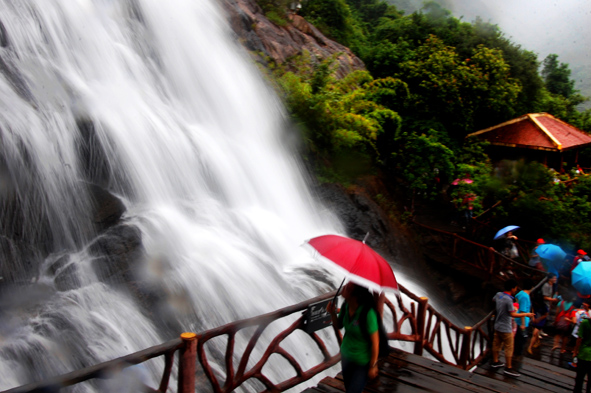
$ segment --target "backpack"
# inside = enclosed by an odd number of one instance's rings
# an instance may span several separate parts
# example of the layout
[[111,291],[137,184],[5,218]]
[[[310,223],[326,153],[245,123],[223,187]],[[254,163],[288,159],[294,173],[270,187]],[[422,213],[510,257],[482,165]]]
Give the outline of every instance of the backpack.
[[570,326],[571,322],[567,321],[564,317],[570,317],[571,312],[574,308],[574,304],[572,302],[570,307],[566,311],[564,308],[564,302],[560,302],[560,310],[556,316],[555,321],[555,323],[556,327],[561,328],[567,328]]
[[[359,317],[359,326],[363,336],[370,346],[371,341],[369,333],[367,330],[367,316],[370,309],[373,309],[377,317],[378,327],[379,345],[378,358],[382,358],[387,356],[390,352],[389,340],[385,329],[383,325],[383,321],[375,307],[362,306],[362,308]],[[344,311],[339,316],[339,324],[342,325],[343,323],[345,312],[348,312],[348,306],[345,302],[342,307]],[[345,305],[347,307],[345,310]]]

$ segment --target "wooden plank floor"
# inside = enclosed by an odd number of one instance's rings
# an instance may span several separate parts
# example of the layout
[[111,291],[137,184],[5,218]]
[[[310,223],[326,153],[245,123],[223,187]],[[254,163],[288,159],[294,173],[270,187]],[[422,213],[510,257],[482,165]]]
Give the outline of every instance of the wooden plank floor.
[[[466,371],[432,360],[393,348],[391,353],[387,358],[380,361],[379,376],[376,382],[366,387],[365,392],[377,393],[388,392],[504,392],[510,393],[517,392],[572,392],[574,384],[574,371],[546,362],[526,357],[518,359],[514,366],[523,375],[517,378],[510,377],[503,374],[503,368],[497,369],[491,369],[488,361],[472,372]],[[305,393],[336,393],[345,391],[341,373],[334,377],[326,377],[315,387],[304,390]]]
[[572,362],[572,351],[575,343],[573,338],[570,339],[566,348],[567,352],[563,353],[559,350],[552,351],[553,343],[554,338],[550,335],[541,339],[541,345],[537,348],[532,348],[532,354],[525,352],[523,353],[526,357],[555,365],[561,367],[569,369],[568,362]]

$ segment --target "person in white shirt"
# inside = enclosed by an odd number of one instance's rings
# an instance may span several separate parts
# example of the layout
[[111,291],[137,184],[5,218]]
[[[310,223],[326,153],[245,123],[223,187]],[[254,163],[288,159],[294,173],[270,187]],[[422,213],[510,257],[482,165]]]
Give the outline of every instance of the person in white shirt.
[[575,338],[579,338],[578,337],[577,333],[582,319],[587,318],[591,318],[591,310],[590,312],[591,299],[585,299],[581,305],[581,308],[579,309],[575,312],[574,321],[575,324],[573,330],[572,334]]

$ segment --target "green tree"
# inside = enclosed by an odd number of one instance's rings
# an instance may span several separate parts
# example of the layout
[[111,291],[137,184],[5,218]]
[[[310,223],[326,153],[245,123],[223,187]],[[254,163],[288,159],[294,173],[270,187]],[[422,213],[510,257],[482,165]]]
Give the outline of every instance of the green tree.
[[356,12],[360,20],[365,24],[369,26],[376,24],[381,17],[383,17],[391,8],[395,11],[395,7],[389,6],[386,2],[377,0],[347,0],[347,2],[350,6],[350,8]]
[[375,144],[378,136],[390,128],[396,130],[400,125],[401,120],[397,113],[381,105],[377,101],[390,99],[401,91],[404,93],[404,85],[392,78],[375,80],[365,71],[355,71],[339,81],[334,76],[335,65],[334,58],[314,63],[309,59],[304,61],[296,72],[288,72],[278,75],[278,81],[290,111],[294,117],[305,130],[310,151],[322,156],[330,156],[334,153],[344,149],[354,149],[366,152],[377,159],[377,150]]
[[557,54],[550,54],[543,60],[543,68],[541,72],[547,89],[550,93],[560,95],[568,99],[569,98],[577,93],[574,87],[574,81],[570,79],[571,71],[567,63],[559,63]]
[[[514,107],[516,113],[539,112],[537,106],[540,92],[543,87],[543,82],[539,72],[539,62],[535,53],[524,49],[507,39],[497,25],[493,25],[484,21],[478,17],[469,27],[464,24],[455,29],[455,34],[449,34],[446,43],[456,47],[459,54],[462,58],[470,57],[472,50],[479,45],[483,45],[488,48],[500,50],[506,63],[510,68],[511,77],[517,79],[522,87]],[[495,124],[493,120],[489,125]]]
[[542,75],[544,79],[546,88],[540,95],[540,110],[548,112],[561,119],[575,126],[584,130],[591,131],[591,124],[589,120],[591,115],[590,111],[580,112],[577,108],[581,103],[586,102],[588,98],[582,96],[574,87],[574,80],[570,79],[571,72],[568,65],[564,63],[559,63],[557,54],[550,54],[545,59],[543,63]]
[[391,168],[397,177],[401,179],[411,196],[413,209],[416,199],[434,199],[440,194],[439,188],[443,182],[448,182],[455,170],[453,151],[443,144],[439,138],[439,133],[434,129],[427,133],[417,134],[413,132],[400,132],[396,138],[399,148],[392,153],[392,158]]
[[411,59],[414,53],[414,49],[409,42],[401,40],[395,43],[393,43],[387,40],[383,40],[369,47],[363,60],[374,77],[378,78],[382,78],[401,74],[400,64],[401,64]]
[[589,130],[589,124],[585,113],[581,113],[577,110],[577,106],[581,103],[585,101],[585,98],[578,94],[575,94],[568,98],[559,94],[553,94],[544,88],[539,96],[539,105],[540,111],[550,113],[554,116],[568,123],[583,129]]
[[521,88],[519,82],[510,77],[509,68],[503,59],[501,51],[479,46],[474,50],[471,58],[461,59],[453,47],[447,46],[437,37],[431,36],[415,51],[415,57],[401,65],[403,72],[398,76],[408,83],[415,111],[414,117],[427,117],[440,119],[452,137],[462,140],[467,132],[471,131],[476,123],[476,117],[483,114],[489,118],[496,116],[500,118],[513,115],[513,107]]
[[359,21],[355,19],[346,0],[303,0],[300,15],[304,17],[311,23],[317,27],[323,34],[354,50],[360,51],[364,47],[365,38],[362,30],[359,25]]
[[[539,94],[544,85],[538,71],[539,63],[534,53],[523,49],[506,38],[497,26],[484,22],[479,18],[472,24],[456,19],[436,5],[428,4],[422,11],[406,16],[385,14],[379,21],[372,33],[368,34],[370,47],[362,57],[371,73],[381,77],[401,74],[397,64],[409,58],[410,54],[432,36],[438,37],[446,46],[453,47],[461,59],[471,58],[475,49],[481,46],[499,50],[505,62],[509,67],[510,77],[517,80],[522,88],[513,104],[514,113],[539,112]],[[479,116],[480,122],[487,126],[506,119],[501,117]],[[390,42],[389,46],[383,43]]]
[[475,182],[454,187],[445,197],[461,203],[468,192],[477,195],[474,205],[475,211],[501,203],[487,215],[497,227],[517,222],[522,226],[520,233],[526,238],[549,237],[554,240],[591,248],[591,201],[591,180],[583,176],[568,183],[554,181],[555,177],[567,180],[566,176],[553,173],[540,164],[523,162],[503,163],[494,170],[480,143],[463,143],[464,134],[510,119],[516,114],[546,111],[584,130],[591,129],[591,111],[580,113],[576,107],[584,99],[574,89],[569,69],[554,56],[548,57],[541,72],[537,56],[513,43],[495,26],[478,19],[472,25],[453,17],[444,8],[429,2],[421,11],[406,15],[378,0],[308,0],[304,5],[303,15],[328,35],[349,46],[365,63],[370,72],[355,72],[340,80],[335,79],[333,61],[321,62],[308,57],[289,66],[292,72],[277,71],[276,75],[293,118],[302,126],[309,154],[321,176],[329,174],[331,180],[348,181],[357,177],[343,175],[346,166],[353,167],[356,175],[381,167],[411,198],[443,198],[440,186],[458,177],[470,176]]

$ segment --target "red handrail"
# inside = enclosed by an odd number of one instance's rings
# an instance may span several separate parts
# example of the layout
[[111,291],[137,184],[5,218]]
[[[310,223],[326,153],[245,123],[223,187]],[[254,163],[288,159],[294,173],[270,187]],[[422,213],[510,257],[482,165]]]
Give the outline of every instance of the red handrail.
[[[438,245],[440,253],[445,255],[454,260],[473,267],[488,273],[489,277],[497,276],[501,277],[500,273],[508,270],[525,273],[541,280],[546,275],[542,271],[507,257],[492,248],[462,237],[455,233],[442,230],[414,221],[417,226],[430,232],[431,236],[428,236]],[[437,237],[432,235],[437,233]],[[449,247],[450,243],[453,247]]]
[[[308,333],[322,357],[321,362],[305,371],[297,360],[280,345],[288,336],[303,330],[305,318],[303,311],[310,305],[334,297],[335,291],[276,311],[259,316],[238,321],[200,333],[183,333],[180,338],[123,357],[70,373],[39,383],[30,384],[8,390],[2,393],[24,393],[52,391],[96,378],[100,378],[133,365],[161,356],[166,358],[158,390],[146,386],[144,392],[166,392],[174,362],[174,354],[179,352],[177,393],[195,392],[196,359],[214,392],[218,393],[234,391],[239,386],[252,379],[258,380],[264,387],[264,392],[277,392],[289,389],[309,379],[340,361],[340,353],[331,354],[324,339],[316,332]],[[391,320],[393,325],[386,327],[389,340],[415,342],[414,353],[422,355],[424,349],[439,361],[464,369],[469,369],[475,366],[488,354],[491,341],[490,333],[490,314],[473,326],[464,328],[456,326],[433,308],[425,297],[419,297],[400,285],[400,294],[393,302],[385,299],[384,320]],[[296,313],[302,313],[268,343],[261,358],[253,365],[249,366],[254,347],[260,348],[263,332],[272,322],[291,316]],[[265,373],[264,368],[274,354],[281,357],[295,370],[295,376],[275,383]],[[208,343],[223,336],[227,337],[225,349],[215,360],[218,372],[214,372],[207,349]],[[235,336],[245,329],[255,329],[242,354],[235,354]],[[445,358],[444,342],[451,352],[452,360]],[[335,339],[331,344],[337,348],[340,337],[327,336]],[[220,373],[225,376],[224,382],[220,381]],[[410,308],[404,304],[410,302]],[[488,332],[483,329],[486,324]],[[205,383],[202,378],[199,383]]]

